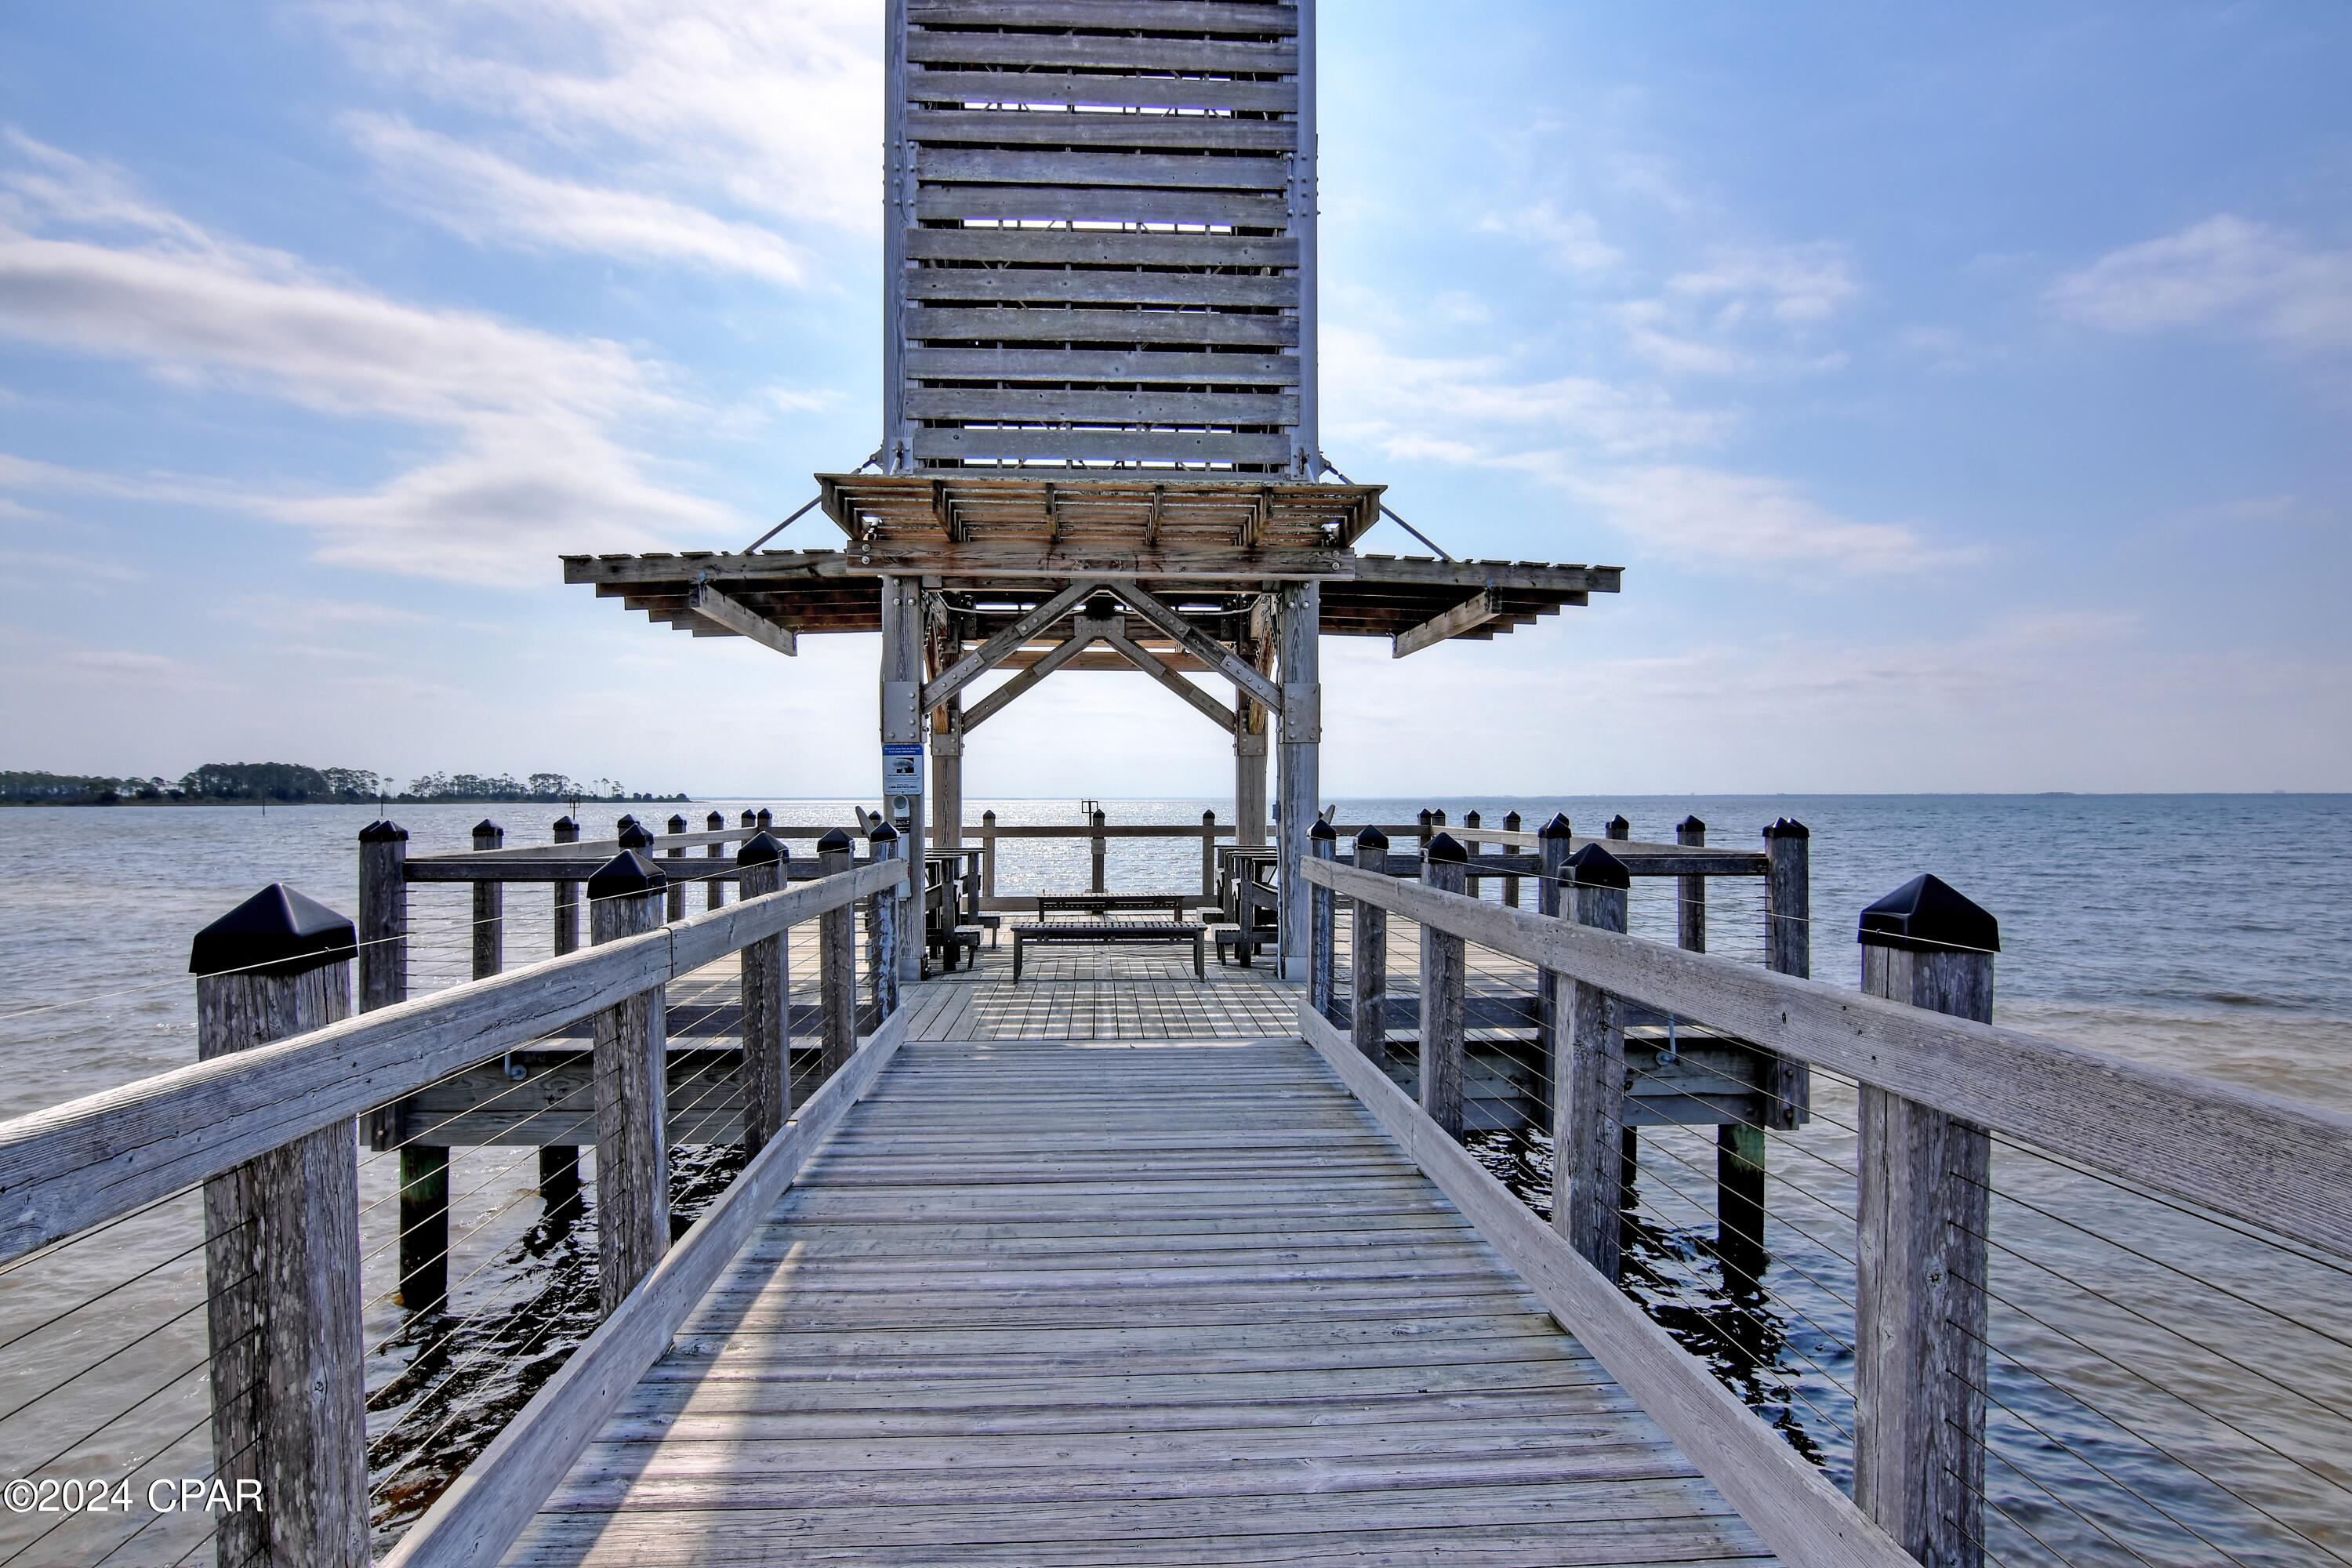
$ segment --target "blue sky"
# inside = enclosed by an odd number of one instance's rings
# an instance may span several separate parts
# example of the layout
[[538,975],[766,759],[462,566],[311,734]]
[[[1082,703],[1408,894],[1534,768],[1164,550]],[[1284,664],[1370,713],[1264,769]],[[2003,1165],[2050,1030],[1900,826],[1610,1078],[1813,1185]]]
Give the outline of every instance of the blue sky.
[[[2336,5],[1463,6],[1327,0],[1321,17],[1325,450],[1456,554],[1622,563],[1625,593],[1507,638],[1391,660],[1385,643],[1326,641],[1326,793],[2352,788],[2352,641],[2344,610],[2352,474],[2352,11]],[[819,795],[871,789],[873,641],[813,637],[800,658],[655,628],[559,582],[559,551],[740,546],[875,446],[879,395],[879,5],[427,0],[416,5],[13,6],[0,12],[0,765],[176,773],[203,761],[274,758],[383,769],[551,769],[698,791]],[[971,794],[1209,794],[1231,787],[1224,744],[1168,695],[1126,676],[1060,675],[974,740]],[[785,540],[832,542],[818,519]],[[1417,549],[1386,528],[1366,548]]]

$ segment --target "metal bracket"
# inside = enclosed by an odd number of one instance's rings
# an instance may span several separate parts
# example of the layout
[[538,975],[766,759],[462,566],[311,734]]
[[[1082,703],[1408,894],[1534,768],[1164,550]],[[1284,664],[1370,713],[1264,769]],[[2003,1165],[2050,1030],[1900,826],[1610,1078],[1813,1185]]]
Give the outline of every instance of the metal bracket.
[[886,742],[916,743],[921,741],[921,685],[919,681],[886,680],[882,684],[882,736]]
[[1286,743],[1315,743],[1320,741],[1320,688],[1318,682],[1285,683],[1283,689],[1284,703],[1281,713],[1281,739]]

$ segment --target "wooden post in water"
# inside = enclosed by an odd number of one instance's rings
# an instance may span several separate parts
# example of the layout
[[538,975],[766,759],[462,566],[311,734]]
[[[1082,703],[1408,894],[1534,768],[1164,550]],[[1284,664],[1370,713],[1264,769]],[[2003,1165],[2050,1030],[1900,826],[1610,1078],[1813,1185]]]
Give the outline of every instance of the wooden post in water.
[[[351,1121],[338,1121],[204,1182],[212,1449],[218,1480],[241,1504],[213,1515],[217,1563],[278,1568],[363,1568],[371,1560],[355,1131]],[[200,1059],[209,1060],[325,1026],[350,1016],[355,930],[349,920],[278,883],[262,890],[198,934],[193,944]]]
[[[1635,1205],[1635,1187],[1639,1168],[1639,1131],[1631,1126],[1621,1126],[1619,1136],[1620,1147],[1619,1171],[1621,1183],[1621,1206],[1630,1212]],[[1604,827],[1605,836],[1610,841],[1630,842],[1632,826],[1628,818],[1621,813],[1612,816]]]
[[[747,944],[740,958],[742,1142],[747,1156],[754,1155],[784,1127],[791,1108],[788,931]],[[740,846],[736,856],[741,900],[748,900],[782,889],[788,858],[784,846],[769,834],[756,833]]]
[[[597,1141],[597,1216],[600,1245],[600,1304],[607,1318],[656,1265],[669,1240],[666,1132],[666,992],[656,987],[599,1012],[593,1022],[593,1085]],[[625,847],[587,882],[592,942],[600,944],[658,930],[662,926],[667,883],[655,863],[636,847]]]
[[[1536,887],[1538,913],[1548,918],[1558,918],[1565,912],[1565,869],[1571,852],[1572,828],[1569,818],[1558,812],[1538,833],[1540,871]],[[1547,1071],[1555,1084],[1559,1081],[1562,1058],[1559,996],[1562,977],[1554,971],[1538,970],[1538,1040]],[[1557,1121],[1559,1107],[1555,1098],[1554,1113]]]
[[[718,868],[713,867],[706,886],[706,910],[722,908],[726,901],[725,879],[718,873]],[[704,829],[709,833],[723,833],[726,825],[723,814],[714,810],[707,814]],[[706,858],[715,862],[723,861],[725,855],[724,843],[714,841],[706,846]]]
[[[471,890],[472,920],[472,978],[480,979],[501,973],[503,965],[503,884],[487,879],[473,882]],[[486,817],[472,831],[472,848],[476,853],[503,847],[504,831],[500,825]]]
[[[1623,1037],[1613,997],[1597,988],[1563,977],[1558,1005],[1568,1048],[1556,1058],[1554,1224],[1577,1251],[1613,1281],[1619,1275],[1621,1243],[1620,1210],[1623,1201],[1624,1067]],[[1598,844],[1589,844],[1570,858],[1565,874],[1567,898],[1577,924],[1624,933],[1631,878],[1625,864]]]
[[[1351,937],[1351,1037],[1357,1049],[1376,1061],[1384,1061],[1387,956],[1387,910],[1360,897],[1353,901]],[[1385,873],[1389,840],[1376,825],[1366,825],[1355,838],[1355,863],[1359,868]]]
[[[1985,1129],[1865,1083],[1859,1088],[1855,1503],[1927,1568],[1977,1568],[1983,1561],[1986,1401],[1990,1140]],[[1992,916],[1934,876],[1922,876],[1872,905],[1860,917],[1864,993],[1985,1024],[1991,1022],[1998,924]]]
[[[667,901],[667,919],[670,921],[684,919],[687,887],[682,866],[671,866],[665,870],[668,880]],[[688,819],[682,815],[672,815],[667,825],[667,831],[673,836],[683,836],[688,829]],[[682,859],[687,852],[683,844],[673,844],[667,851],[667,858],[674,861]]]
[[1201,896],[1203,903],[1213,902],[1216,893],[1216,856],[1217,845],[1215,815],[1213,809],[1203,811],[1202,823],[1201,873]]
[[1090,825],[1094,831],[1089,841],[1090,868],[1090,890],[1097,892],[1106,891],[1106,872],[1107,841],[1099,830],[1106,825],[1106,814],[1098,806],[1091,813]]
[[[867,921],[870,981],[877,1016],[877,1028],[897,1010],[900,993],[899,944],[903,935],[899,928],[900,889],[886,887],[870,896]],[[870,858],[877,862],[894,859],[908,849],[899,833],[888,821],[877,821],[868,834]]]
[[[561,880],[552,884],[553,915],[553,953],[558,956],[576,951],[580,944],[579,895],[581,886],[577,881]],[[580,840],[580,824],[568,814],[552,824],[551,839],[557,845],[577,844]]]
[[982,852],[981,893],[983,908],[995,899],[997,890],[997,817],[993,809],[983,811],[979,836]]
[[[1763,830],[1768,867],[1766,880],[1766,965],[1773,972],[1804,977],[1810,976],[1810,830],[1801,823],[1781,817]],[[1763,1078],[1767,1126],[1786,1130],[1795,1129],[1810,1109],[1810,1072],[1801,1061],[1775,1055]]]
[[[1419,934],[1420,1026],[1419,1068],[1422,1108],[1442,1130],[1458,1140],[1464,1129],[1464,1061],[1466,984],[1466,952],[1465,941],[1423,922]],[[1431,889],[1457,893],[1466,891],[1466,851],[1450,835],[1440,833],[1432,839],[1423,855],[1423,881]]]
[[[1502,879],[1502,900],[1507,907],[1517,908],[1521,904],[1521,879],[1517,875],[1507,875]],[[1515,835],[1522,831],[1522,817],[1516,810],[1506,814],[1503,824],[1506,831]],[[1504,852],[1515,856],[1520,853],[1520,846],[1513,842],[1504,845]]]
[[[820,1084],[828,1080],[855,1053],[856,1041],[856,923],[854,906],[845,904],[820,914],[820,995],[822,1016]],[[845,829],[833,828],[816,843],[820,876],[830,877],[848,873],[854,863],[852,841]]]
[[[573,1144],[544,1145],[538,1150],[539,1187],[543,1211],[551,1221],[562,1223],[578,1216],[582,1186],[578,1146]],[[580,943],[580,882],[560,880],[553,885],[553,951],[557,957],[578,950]],[[552,839],[558,845],[578,844],[581,832],[580,824],[568,814],[552,824]]]
[[[1733,1121],[1717,1128],[1717,1253],[1726,1271],[1726,1285],[1737,1290],[1757,1286],[1765,1267],[1766,1164],[1767,1142],[1761,1115],[1756,1124]],[[1695,875],[1677,878],[1677,941],[1682,949],[1702,952],[1706,950],[1706,878]],[[1693,814],[1676,826],[1676,844],[1692,848],[1705,846],[1706,824]]]
[[[1328,1017],[1331,1015],[1336,973],[1336,900],[1329,889],[1310,888],[1310,923],[1308,981],[1310,1005],[1318,1015]],[[1331,824],[1318,818],[1309,831],[1309,852],[1313,858],[1328,862],[1336,858],[1336,833]]]

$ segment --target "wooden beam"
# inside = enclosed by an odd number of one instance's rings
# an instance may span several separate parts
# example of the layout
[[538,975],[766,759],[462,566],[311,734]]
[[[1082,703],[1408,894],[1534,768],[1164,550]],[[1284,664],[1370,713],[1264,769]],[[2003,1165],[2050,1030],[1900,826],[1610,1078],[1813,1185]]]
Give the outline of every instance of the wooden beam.
[[1282,694],[1275,684],[1231,649],[1192,625],[1163,602],[1136,584],[1120,584],[1118,594],[1129,605],[1190,652],[1232,681],[1245,695],[1277,713],[1283,709]]
[[964,728],[967,734],[1080,653],[1094,640],[1070,637],[1007,682],[965,709]]
[[1147,650],[1123,636],[1106,634],[1100,638],[1134,665],[1192,705],[1230,734],[1238,721],[1235,714]]
[[1426,585],[1457,584],[1466,591],[1486,588],[1549,592],[1619,592],[1622,567],[1494,562],[1450,562],[1404,557],[1356,556],[1347,575],[1360,583],[1405,584]]
[[1056,623],[1102,584],[1090,579],[1073,583],[993,636],[923,689],[920,706],[926,710],[938,709],[1024,644]]
[[699,579],[688,589],[688,606],[697,615],[729,632],[750,638],[789,657],[797,655],[796,637],[793,630],[778,625]]
[[1392,658],[1401,658],[1490,622],[1504,613],[1500,595],[1489,587],[1459,605],[1392,637]]
[[[896,536],[862,545],[851,558],[851,570],[862,574],[930,574],[987,582],[1028,578],[1140,577],[1261,584],[1279,581],[1349,576],[1351,564],[1346,552],[1326,548],[1273,546],[1244,555],[1229,543],[1163,541],[1156,549],[1142,543],[1066,535],[1051,547],[1039,538],[1013,542],[975,541],[957,546]],[[1076,503],[1065,494],[1057,504],[1066,508]]]

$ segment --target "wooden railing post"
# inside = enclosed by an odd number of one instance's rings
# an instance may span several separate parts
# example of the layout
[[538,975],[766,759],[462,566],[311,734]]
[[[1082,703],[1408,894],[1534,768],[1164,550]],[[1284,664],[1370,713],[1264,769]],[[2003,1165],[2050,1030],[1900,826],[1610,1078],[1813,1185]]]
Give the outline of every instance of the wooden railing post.
[[[820,1084],[827,1079],[854,1056],[856,1041],[856,918],[854,906],[846,903],[820,914],[820,996],[822,1015]],[[848,873],[855,863],[852,841],[845,829],[833,828],[816,843],[820,876],[830,877]]]
[[[1976,1568],[1982,1561],[1990,1140],[1985,1129],[1865,1083],[1859,1088],[1855,1501],[1926,1568]],[[1923,875],[1872,905],[1862,913],[1863,990],[1868,994],[1983,1023],[1991,1022],[1998,926],[1993,917],[1935,877]]]
[[[594,1017],[593,1069],[597,1135],[597,1217],[600,1246],[600,1302],[607,1318],[660,1259],[669,1239],[666,1132],[666,992],[656,987],[604,1010]],[[655,863],[635,846],[624,848],[587,882],[592,942],[600,944],[656,930],[663,924],[667,883]],[[639,828],[623,840],[651,837]]]
[[[1482,815],[1475,808],[1465,813],[1463,824],[1467,837],[1465,841],[1465,847],[1469,858],[1474,861],[1483,854],[1485,847],[1475,833],[1482,825]],[[1467,880],[1467,889],[1471,896],[1483,896],[1483,878],[1474,872]]]
[[[1420,1095],[1423,1110],[1448,1134],[1458,1139],[1464,1129],[1464,1062],[1467,952],[1464,940],[1423,922],[1419,935],[1420,1028],[1419,1060]],[[1438,833],[1423,852],[1423,881],[1431,889],[1457,893],[1466,890],[1466,852],[1449,834]]]
[[1419,848],[1425,854],[1433,835],[1433,813],[1428,808],[1423,808],[1418,814],[1418,826],[1419,829],[1418,843]]
[[[472,978],[480,979],[501,973],[503,966],[503,884],[488,880],[477,880],[472,885]],[[472,848],[476,853],[503,847],[504,831],[500,825],[487,817],[472,830]]]
[[[706,910],[722,908],[726,901],[725,879],[718,873],[715,866],[706,886]],[[723,814],[714,810],[706,815],[705,830],[709,833],[723,833],[726,825]],[[706,846],[706,858],[714,862],[723,860],[725,852],[723,843],[713,842]]]
[[[1319,1016],[1330,1016],[1336,976],[1336,899],[1328,888],[1310,888],[1310,932],[1308,974],[1310,1005]],[[1309,855],[1328,863],[1336,858],[1336,831],[1329,823],[1318,818],[1309,832]]]
[[406,1000],[408,902],[404,868],[408,834],[395,823],[382,819],[365,826],[359,835],[358,1005],[361,1011],[371,1011]]
[[[1548,918],[1559,918],[1566,907],[1563,896],[1565,870],[1571,850],[1572,830],[1570,819],[1557,812],[1538,832],[1539,874],[1536,888],[1538,913]],[[1561,1059],[1559,994],[1562,976],[1549,970],[1538,970],[1538,1040],[1546,1067],[1555,1084],[1559,1081]],[[1554,1110],[1557,1119],[1558,1104],[1555,1099]]]
[[771,831],[773,826],[773,820],[771,809],[762,807],[756,812],[753,818],[753,826],[760,831]]
[[745,808],[740,811],[739,818],[739,826],[748,832],[755,832],[759,830],[756,814],[751,808]]
[[[542,1145],[538,1152],[539,1188],[545,1214],[552,1221],[577,1217],[581,1195],[579,1148],[574,1144]],[[580,943],[580,882],[560,880],[553,885],[553,951],[557,957],[578,950]],[[569,813],[552,824],[552,840],[559,845],[578,844],[581,834],[580,824]]]
[[[1622,1027],[1613,998],[1600,989],[1564,977],[1557,1007],[1566,1026],[1567,1049],[1556,1057],[1554,1223],[1574,1248],[1607,1278],[1617,1279],[1620,1264],[1620,1210],[1624,1199],[1624,1057]],[[1625,864],[1598,844],[1589,844],[1570,858],[1565,871],[1566,891],[1576,923],[1622,934],[1626,931],[1630,875]]]
[[[355,1131],[349,1121],[293,1140],[204,1184],[212,1445],[217,1479],[240,1505],[214,1514],[217,1563],[279,1568],[362,1568],[371,1561]],[[350,1016],[355,930],[349,920],[280,884],[266,889],[199,933],[193,943],[200,1058],[206,1060],[329,1026]]]
[[[1502,900],[1507,907],[1518,908],[1521,900],[1521,879],[1517,875],[1507,875],[1502,879]],[[1516,810],[1506,814],[1503,823],[1506,831],[1515,835],[1522,831],[1522,817]],[[1505,853],[1516,856],[1520,852],[1520,847],[1515,841],[1504,845]]]
[[[682,920],[685,914],[686,885],[682,866],[667,868],[668,885],[667,900],[667,918],[671,921]],[[688,819],[682,815],[672,815],[667,825],[667,831],[673,836],[683,836],[688,829]],[[672,860],[682,860],[687,851],[682,844],[673,844],[667,851],[667,858]]]
[[1106,825],[1106,813],[1097,807],[1091,815],[1090,825],[1096,831],[1091,835],[1089,844],[1090,864],[1090,890],[1102,893],[1107,889],[1106,879],[1107,839],[1099,831]]
[[[740,958],[742,1142],[747,1156],[753,1155],[783,1129],[791,1109],[788,931],[746,944]],[[782,844],[769,834],[756,833],[740,846],[736,856],[742,900],[782,890],[789,855]]]
[[[1387,910],[1360,896],[1353,902],[1351,938],[1351,1037],[1357,1049],[1378,1062],[1385,1057],[1387,981]],[[1385,875],[1389,839],[1376,826],[1367,825],[1355,838],[1355,865]]]
[[982,879],[981,895],[984,907],[995,899],[997,891],[997,818],[994,811],[991,809],[983,812],[979,836],[982,851]]
[[[904,894],[899,888],[883,888],[870,895],[867,921],[870,979],[878,1026],[898,1009],[900,995],[899,945],[904,934],[899,930],[898,909]],[[877,862],[894,859],[903,852],[901,835],[887,820],[877,821],[868,835],[870,858]],[[919,900],[908,907],[920,911]],[[919,942],[920,926],[918,922],[915,934]]]
[[1631,823],[1622,813],[1612,816],[1606,826],[1604,834],[1608,839],[1617,841],[1631,841]]
[[[1810,977],[1810,830],[1801,823],[1781,817],[1763,830],[1767,859],[1766,895],[1766,965],[1774,973]],[[1788,1131],[1796,1128],[1810,1110],[1810,1073],[1802,1061],[1775,1055],[1762,1078],[1768,1125]]]
[[1203,811],[1202,822],[1201,870],[1201,896],[1204,902],[1213,902],[1216,895],[1216,854],[1217,843],[1215,813],[1212,809]]

